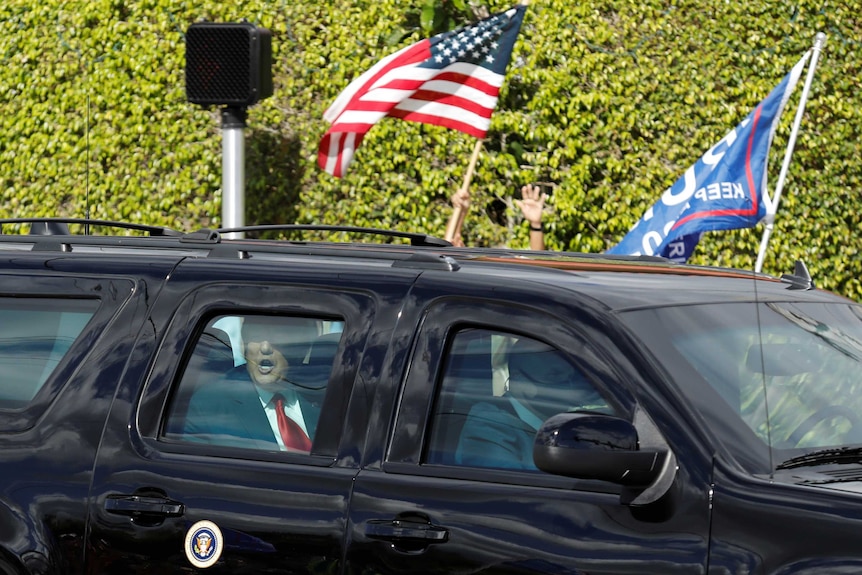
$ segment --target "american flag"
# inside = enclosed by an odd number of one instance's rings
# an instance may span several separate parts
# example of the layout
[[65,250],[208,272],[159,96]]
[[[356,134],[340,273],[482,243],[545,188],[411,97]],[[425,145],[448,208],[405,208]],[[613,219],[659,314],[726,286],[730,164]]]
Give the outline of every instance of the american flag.
[[331,126],[320,142],[318,153],[319,167],[337,178],[344,175],[366,133],[381,119],[388,116],[415,122],[438,125],[458,130],[482,139],[487,133],[516,38],[520,29],[526,6],[520,5],[507,11],[491,16],[472,25],[422,40],[386,57],[349,84],[323,115]]

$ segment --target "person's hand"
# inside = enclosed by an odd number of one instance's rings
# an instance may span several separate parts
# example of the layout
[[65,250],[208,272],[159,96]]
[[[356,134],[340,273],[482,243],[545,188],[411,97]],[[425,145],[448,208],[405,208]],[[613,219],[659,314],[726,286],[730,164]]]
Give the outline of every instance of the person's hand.
[[537,227],[541,227],[544,204],[548,195],[542,192],[538,186],[528,184],[521,188],[521,194],[522,198],[513,201],[521,211],[525,219],[529,222],[531,226]]
[[469,209],[470,205],[470,194],[468,190],[460,189],[452,196],[451,201],[454,208],[460,208],[465,211]]
[[465,247],[461,232],[461,227],[470,206],[470,194],[468,190],[461,188],[451,196],[451,200],[454,210],[449,222],[445,238],[451,242],[454,247]]

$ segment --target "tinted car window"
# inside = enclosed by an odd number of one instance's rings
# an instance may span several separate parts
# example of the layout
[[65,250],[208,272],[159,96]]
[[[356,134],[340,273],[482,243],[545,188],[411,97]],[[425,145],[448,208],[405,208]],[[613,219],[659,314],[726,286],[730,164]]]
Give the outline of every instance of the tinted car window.
[[216,317],[209,321],[199,335],[173,398],[163,438],[253,449],[310,452],[324,396],[341,336],[342,322],[304,317],[239,315]]
[[579,369],[572,364],[562,352],[545,343],[519,335],[481,329],[466,329],[457,333],[447,351],[446,366],[431,422],[431,439],[427,456],[427,462],[478,467],[536,470],[532,457],[532,449],[535,433],[544,420],[560,412],[583,410],[611,411],[608,404]]
[[[642,338],[665,358],[664,364],[675,371],[682,390],[710,418],[716,417],[718,406],[706,400],[702,384],[682,373],[684,365],[692,367],[724,406],[721,425],[714,426],[732,448],[739,443],[735,438],[747,432],[764,446],[788,451],[842,446],[862,443],[862,365],[862,313],[857,305],[778,302],[753,304],[716,304],[647,310],[633,313],[638,328],[649,329],[653,337]],[[679,364],[670,354],[667,343],[685,364]],[[656,332],[660,324],[667,332],[666,337]]]
[[99,302],[95,300],[64,300],[44,298],[0,298],[0,407],[13,409],[25,406],[32,400],[51,375],[98,308]]

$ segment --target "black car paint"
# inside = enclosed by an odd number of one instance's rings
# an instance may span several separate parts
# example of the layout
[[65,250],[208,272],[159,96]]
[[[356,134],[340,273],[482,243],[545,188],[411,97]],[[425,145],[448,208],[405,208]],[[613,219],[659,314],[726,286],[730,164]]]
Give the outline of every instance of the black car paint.
[[[475,261],[477,253],[435,248],[457,258],[466,253],[457,272],[390,264],[405,258],[395,247],[366,254],[356,246],[343,262],[336,247],[289,247],[290,262],[145,254],[137,257],[35,251],[0,255],[0,294],[98,295],[104,307],[93,327],[97,331],[74,351],[44,395],[26,411],[0,411],[0,573],[189,573],[197,571],[183,556],[182,545],[188,526],[203,517],[220,523],[227,549],[211,573],[707,573],[850,573],[862,568],[858,533],[862,518],[859,494],[813,486],[789,472],[784,482],[744,473],[718,444],[692,407],[679,403],[659,360],[645,351],[617,315],[621,309],[654,306],[658,300],[752,299],[754,279],[650,274],[650,270],[589,272],[561,287],[554,279],[577,274],[515,264]],[[678,468],[672,488],[657,501],[640,507],[621,504],[622,486],[537,473],[471,469],[422,464],[424,433],[447,332],[456,324],[504,326],[584,351],[580,365],[601,380],[621,413],[631,418],[639,408],[647,412],[676,457]],[[227,448],[179,446],[157,439],[172,380],[187,356],[187,342],[201,318],[220,309],[288,310],[294,307],[347,314],[352,318],[339,373],[330,381],[344,391],[329,398],[336,407],[320,456],[246,454]],[[180,505],[181,514],[118,514],[107,506],[108,500],[131,496]],[[764,281],[757,297],[785,297],[780,284]],[[831,298],[816,291],[794,297]]]

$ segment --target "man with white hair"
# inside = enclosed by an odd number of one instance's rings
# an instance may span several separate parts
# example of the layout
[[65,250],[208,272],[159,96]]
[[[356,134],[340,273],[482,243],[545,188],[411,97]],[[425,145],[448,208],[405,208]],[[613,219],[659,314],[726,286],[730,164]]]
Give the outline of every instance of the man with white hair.
[[314,431],[319,417],[323,390],[307,386],[293,376],[294,368],[299,367],[312,342],[318,335],[320,321],[316,319],[272,316],[246,316],[243,321],[242,333],[245,364],[236,367],[221,380],[202,384],[190,401],[183,433],[185,438],[216,444],[305,453],[310,453]]

